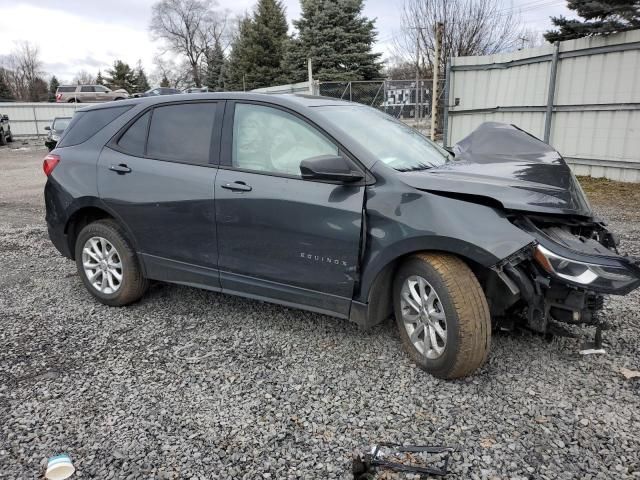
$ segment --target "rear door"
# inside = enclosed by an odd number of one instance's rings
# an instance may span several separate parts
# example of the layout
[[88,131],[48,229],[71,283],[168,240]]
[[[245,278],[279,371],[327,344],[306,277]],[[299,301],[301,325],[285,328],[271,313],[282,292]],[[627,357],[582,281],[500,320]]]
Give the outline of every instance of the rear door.
[[317,128],[298,115],[272,106],[252,103],[228,102],[225,123],[222,164],[216,180],[216,213],[218,229],[219,263],[222,289],[258,298],[262,297],[318,311],[347,316],[357,274],[365,186],[304,180],[300,176],[300,162],[313,156],[342,154],[338,145]]
[[214,184],[216,175],[224,102],[203,101],[162,104],[148,110],[133,120],[102,152],[99,160],[98,181],[100,196],[129,228],[143,260],[148,278],[215,288],[219,287],[217,264],[218,259],[214,202]]
[[95,88],[92,86],[81,86],[80,88],[80,92],[79,99],[80,97],[83,102],[93,102],[97,101],[96,93],[95,92]]

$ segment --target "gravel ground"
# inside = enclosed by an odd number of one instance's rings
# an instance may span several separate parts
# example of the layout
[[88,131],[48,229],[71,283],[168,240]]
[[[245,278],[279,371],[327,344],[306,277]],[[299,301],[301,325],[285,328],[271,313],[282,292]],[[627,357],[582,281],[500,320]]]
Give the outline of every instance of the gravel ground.
[[[94,301],[82,286],[72,262],[61,257],[47,239],[43,216],[41,160],[46,151],[30,147],[20,150],[0,149],[0,350],[0,478],[41,478],[46,458],[60,452],[71,455],[80,478],[349,478],[353,449],[382,441],[456,446],[449,478],[617,478],[640,478],[640,380],[625,380],[619,368],[640,369],[640,294],[609,300],[604,314],[614,329],[606,333],[607,355],[582,357],[578,353],[581,339],[556,339],[550,342],[529,333],[495,335],[489,363],[471,379],[448,382],[438,380],[417,369],[401,351],[399,339],[391,323],[363,333],[347,322],[320,315],[179,286],[155,285],[140,303],[128,308],[109,308]],[[623,248],[640,255],[640,209],[611,193],[594,206],[622,236]],[[615,193],[616,184],[605,184]]]

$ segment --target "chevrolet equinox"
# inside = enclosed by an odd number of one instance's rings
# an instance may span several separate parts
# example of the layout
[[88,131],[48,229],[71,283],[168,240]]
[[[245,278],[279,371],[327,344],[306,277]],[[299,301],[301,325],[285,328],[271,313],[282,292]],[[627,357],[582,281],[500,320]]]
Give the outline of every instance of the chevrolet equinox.
[[415,364],[439,378],[463,377],[483,365],[489,353],[492,327],[517,323],[544,334],[560,323],[598,325],[604,294],[626,294],[640,285],[640,268],[635,258],[617,254],[617,239],[594,214],[579,184],[558,151],[514,126],[487,122],[448,151],[390,116],[367,106],[321,97],[226,93],[178,95],[130,100],[78,110],[56,147],[44,160],[46,216],[50,238],[62,255],[74,260],[85,287],[98,301],[111,306],[129,305],[142,297],[150,280],[170,282],[292,306],[350,320],[369,328],[394,314],[402,344]]

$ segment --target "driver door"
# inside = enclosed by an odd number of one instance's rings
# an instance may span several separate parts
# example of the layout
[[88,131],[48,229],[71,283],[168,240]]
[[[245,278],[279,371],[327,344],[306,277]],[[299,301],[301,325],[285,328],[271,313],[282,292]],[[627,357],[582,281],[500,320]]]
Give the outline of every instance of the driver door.
[[215,202],[218,240],[220,280],[223,290],[255,298],[263,298],[316,311],[348,316],[358,265],[364,195],[364,185],[302,180],[299,167],[302,160],[321,155],[337,155],[341,153],[338,146],[318,129],[296,114],[271,106],[255,103],[229,103],[225,115],[225,129],[221,166],[215,182]]

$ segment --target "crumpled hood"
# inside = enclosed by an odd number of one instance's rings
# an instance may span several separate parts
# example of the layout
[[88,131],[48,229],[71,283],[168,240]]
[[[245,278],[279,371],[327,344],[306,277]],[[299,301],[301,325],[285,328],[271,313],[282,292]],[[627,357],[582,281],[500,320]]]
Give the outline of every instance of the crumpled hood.
[[488,121],[454,146],[455,160],[438,167],[427,170],[399,173],[402,180],[412,187],[427,191],[459,194],[462,198],[487,197],[497,201],[506,209],[553,214],[569,214],[592,217],[591,208],[577,180],[560,154],[545,143],[512,125]]

